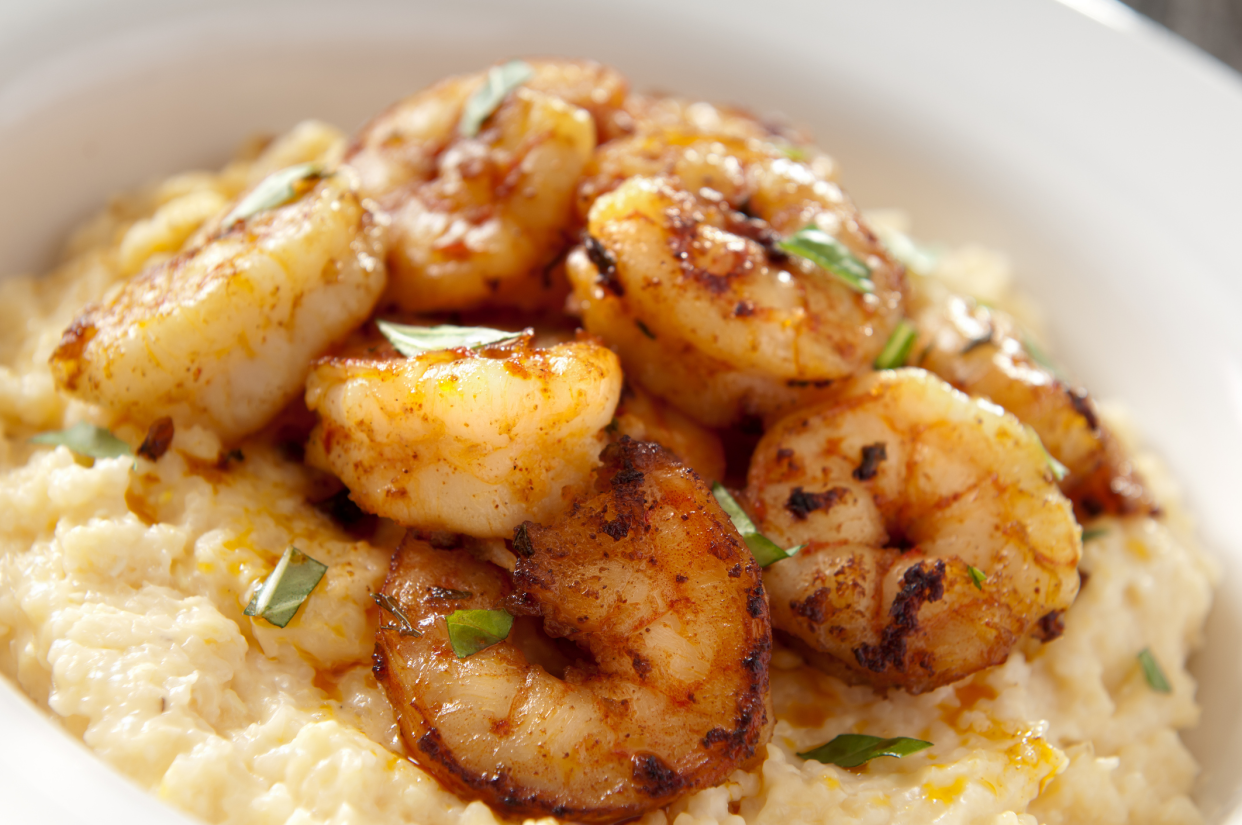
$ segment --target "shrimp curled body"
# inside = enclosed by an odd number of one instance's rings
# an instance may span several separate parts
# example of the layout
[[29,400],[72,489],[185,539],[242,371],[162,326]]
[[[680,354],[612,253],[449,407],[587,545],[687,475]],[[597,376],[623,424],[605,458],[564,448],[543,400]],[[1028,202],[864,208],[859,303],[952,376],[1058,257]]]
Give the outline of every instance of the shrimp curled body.
[[145,426],[165,414],[180,422],[210,427],[228,442],[259,430],[299,393],[314,358],[366,319],[386,284],[378,229],[342,173],[329,176],[291,203],[258,213],[208,235],[202,244],[140,273],[99,304],[88,306],[65,333],[50,362],[60,388]]
[[[463,552],[438,550],[420,541],[407,540],[396,557],[383,591],[422,635],[382,627],[378,635],[376,672],[398,713],[401,730],[416,762],[459,795],[483,800],[512,816],[555,816],[582,822],[611,822],[643,814],[693,790],[717,784],[753,756],[769,731],[768,663],[772,641],[760,571],[703,482],[660,447],[626,440],[606,448],[594,494],[553,527],[525,524],[513,541],[518,558],[513,576]],[[457,609],[495,609],[504,603],[515,613],[541,616],[547,634],[574,642],[582,656],[558,677],[530,662],[515,636],[462,659],[451,650],[444,616]],[[435,595],[456,591],[458,598],[446,602]]]
[[596,145],[597,135],[625,94],[625,80],[609,69],[587,62],[545,60],[531,62],[532,79],[506,96],[478,135],[462,135],[458,128],[466,102],[486,81],[486,73],[450,78],[396,104],[363,128],[346,154],[345,163],[359,173],[362,194],[373,199],[392,220],[388,262],[392,275],[385,301],[408,311],[455,310],[485,304],[531,308],[559,303],[566,293],[553,282],[550,267],[566,244],[576,184]]
[[307,382],[307,405],[321,416],[307,446],[307,461],[338,476],[350,488],[353,499],[367,511],[410,526],[465,533],[479,537],[506,537],[525,519],[552,519],[569,504],[563,493],[587,485],[621,392],[621,369],[613,352],[587,339],[544,348],[532,346],[530,336],[522,336],[513,344],[474,351],[466,348],[431,352],[405,359],[384,343],[361,347],[365,351],[320,359]]
[[1019,638],[1033,631],[1048,637],[1077,593],[1080,534],[1069,503],[1058,490],[1038,439],[1018,421],[991,405],[974,401],[921,369],[876,372],[846,385],[834,399],[789,415],[768,431],[759,443],[750,468],[746,493],[762,531],[785,546],[807,543],[805,550],[766,569],[765,582],[771,594],[774,626],[802,643],[815,664],[853,681],[923,692],[1003,661]]

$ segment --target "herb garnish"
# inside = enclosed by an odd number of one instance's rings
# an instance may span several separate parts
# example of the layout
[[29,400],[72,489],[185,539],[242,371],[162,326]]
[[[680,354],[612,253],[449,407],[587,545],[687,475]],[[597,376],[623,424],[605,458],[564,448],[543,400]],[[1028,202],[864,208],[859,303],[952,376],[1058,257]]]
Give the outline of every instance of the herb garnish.
[[328,567],[290,545],[285,551],[275,568],[256,592],[244,611],[244,615],[261,617],[277,627],[285,627],[322,578]]
[[1162,693],[1169,693],[1173,690],[1162,669],[1149,648],[1144,648],[1137,656],[1147,683],[1154,691]]
[[974,566],[968,565],[968,572],[976,588],[982,591],[984,582],[987,578],[987,574]]
[[1037,432],[1029,424],[1025,428],[1036,441],[1044,457],[1049,469],[1058,483],[1063,480],[1069,475],[1069,470],[1064,464],[1059,461],[1047,450]]
[[503,609],[493,610],[457,610],[446,617],[450,643],[455,654],[460,658],[465,658],[506,639],[513,623],[513,616]]
[[421,637],[422,633],[414,628],[413,624],[394,599],[383,593],[372,593],[372,599],[381,609],[387,612],[396,620],[397,624],[383,624],[378,627],[383,630],[396,630],[400,636]]
[[476,350],[486,346],[513,342],[522,338],[527,332],[510,332],[480,327],[467,327],[444,325],[427,327],[409,326],[378,320],[376,325],[385,338],[405,357],[414,357],[433,351],[458,349],[464,347]]
[[504,64],[490,68],[484,83],[471,97],[465,105],[458,128],[459,133],[465,137],[473,137],[477,135],[483,124],[496,110],[511,92],[534,76],[532,68],[523,60],[513,60]]
[[847,768],[857,767],[875,758],[882,756],[902,757],[932,747],[932,743],[907,737],[900,737],[885,739],[878,737],[860,734],[841,734],[826,744],[807,752],[797,753],[799,757]]
[[918,335],[918,331],[914,324],[903,318],[899,321],[882,350],[876,358],[873,365],[876,370],[885,370],[897,368],[905,364],[911,349]]
[[805,543],[788,549],[783,549],[758,531],[754,523],[722,484],[714,482],[711,489],[715,498],[728,515],[760,567],[764,567],[793,555],[805,547]]
[[810,225],[777,242],[777,246],[784,251],[806,259],[834,275],[855,291],[862,293],[874,293],[874,284],[871,279],[871,270],[866,264],[855,256],[837,239],[814,225]]
[[261,212],[276,208],[296,199],[302,192],[300,185],[303,181],[316,180],[325,176],[324,167],[318,163],[304,163],[282,169],[268,176],[244,197],[224,219],[220,228],[221,233],[228,232],[233,226]]
[[119,439],[108,430],[86,422],[80,422],[67,429],[41,433],[30,438],[28,443],[58,446],[64,446],[79,455],[91,458],[112,458],[133,455],[133,451],[127,443]]
[[1106,535],[1108,532],[1108,528],[1089,528],[1083,530],[1081,536],[1081,540],[1083,543]]

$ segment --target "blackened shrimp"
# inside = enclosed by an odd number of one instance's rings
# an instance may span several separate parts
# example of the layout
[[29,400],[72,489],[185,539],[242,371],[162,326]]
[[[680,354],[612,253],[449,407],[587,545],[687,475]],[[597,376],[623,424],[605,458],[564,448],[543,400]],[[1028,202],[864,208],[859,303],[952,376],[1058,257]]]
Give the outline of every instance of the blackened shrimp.
[[[905,281],[903,268],[892,263],[836,187],[829,193],[808,169],[768,150],[719,149],[723,166],[745,152],[760,155],[740,170],[746,182],[747,201],[756,213],[777,221],[772,225],[739,213],[731,203],[692,195],[679,177],[630,177],[591,206],[585,248],[570,255],[567,268],[584,326],[618,349],[628,377],[709,426],[726,426],[750,416],[768,416],[803,402],[825,386],[870,365],[901,316]],[[874,291],[860,292],[805,259],[788,256],[775,246],[780,233],[796,230],[804,223],[816,223],[869,265]]]
[[1060,485],[1082,517],[1110,514],[1151,513],[1156,508],[1121,445],[1101,420],[1093,400],[1083,388],[1069,384],[1050,367],[1035,358],[1015,322],[1004,313],[985,307],[967,298],[955,297],[918,317],[923,340],[911,350],[920,365],[966,393],[991,400],[1034,428],[1051,454],[1069,470]]
[[845,385],[833,400],[792,413],[763,435],[752,460],[745,496],[762,531],[783,546],[808,544],[802,551],[765,569],[775,627],[800,642],[815,664],[853,681],[924,692],[1005,660],[1014,644],[1028,632],[1045,637],[1056,634],[1060,616],[1077,595],[1080,533],[1069,503],[1057,488],[1039,440],[1022,423],[992,405],[969,398],[922,369],[875,372]]
[[307,382],[306,403],[320,418],[307,446],[307,461],[339,476],[362,509],[406,525],[465,533],[480,537],[506,537],[525,519],[554,519],[569,503],[570,496],[588,484],[620,394],[623,377],[615,354],[590,339],[546,347],[534,347],[529,334],[504,345],[434,351],[407,359],[381,340],[361,341],[343,354],[319,360]]
[[[659,446],[626,440],[606,448],[594,493],[552,527],[525,524],[514,537],[517,565],[512,576],[461,551],[439,551],[420,541],[407,540],[395,559],[383,592],[421,635],[403,634],[397,621],[378,633],[376,672],[397,711],[402,732],[415,761],[460,796],[483,800],[508,816],[555,816],[574,821],[606,823],[639,815],[694,790],[719,783],[754,755],[769,733],[768,663],[772,641],[759,569],[704,483]],[[574,643],[583,656],[558,677],[530,661],[515,636],[462,659],[450,647],[445,616],[458,609],[496,609],[507,605],[516,613],[541,617],[547,634]]]
[[244,196],[233,210],[202,228],[200,245],[145,270],[81,313],[65,333],[51,360],[52,371],[61,389],[144,427],[161,416],[213,429],[228,442],[260,429],[300,393],[314,358],[366,320],[385,285],[379,233],[370,213],[361,204],[344,172],[321,177],[313,168],[281,170],[255,188],[281,198],[280,176],[295,175],[284,191],[293,201],[254,212]]
[[566,290],[557,286],[553,265],[570,239],[575,187],[596,145],[598,130],[607,128],[627,89],[623,78],[611,70],[590,62],[530,61],[531,78],[505,96],[477,134],[463,134],[459,128],[466,103],[487,80],[487,72],[447,79],[393,106],[364,127],[346,153],[345,164],[359,172],[362,194],[375,200],[392,221],[388,257],[391,279],[384,301],[408,311],[462,310],[483,304],[533,308],[563,301]]

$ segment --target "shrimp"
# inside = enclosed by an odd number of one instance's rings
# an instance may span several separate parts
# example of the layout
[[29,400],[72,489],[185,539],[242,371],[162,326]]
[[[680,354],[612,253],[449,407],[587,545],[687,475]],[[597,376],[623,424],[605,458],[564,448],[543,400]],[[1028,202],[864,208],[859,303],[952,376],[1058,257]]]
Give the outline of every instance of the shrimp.
[[[422,636],[390,626],[377,632],[376,675],[388,693],[413,760],[459,796],[484,800],[509,817],[553,816],[586,823],[605,823],[637,816],[694,790],[719,783],[753,756],[770,732],[768,673],[772,639],[760,571],[705,484],[659,446],[623,440],[606,448],[593,493],[553,526],[523,525],[513,539],[518,558],[513,577],[460,551],[436,550],[421,541],[407,540],[395,558],[383,592]],[[451,650],[443,617],[457,609],[495,609],[506,605],[516,614],[541,617],[547,634],[576,644],[579,657],[558,677],[528,659],[516,634],[465,659]],[[436,595],[455,592],[460,597],[448,602]]]
[[[586,246],[570,254],[566,266],[584,327],[617,348],[630,379],[708,426],[727,426],[752,416],[769,417],[813,398],[832,382],[869,366],[902,315],[904,270],[890,260],[849,204],[834,186],[830,191],[805,166],[755,150],[764,159],[743,167],[745,181],[727,191],[778,222],[771,225],[743,214],[715,194],[708,199],[691,195],[672,177],[631,177],[595,201],[590,210]],[[830,230],[870,267],[875,291],[861,294],[805,260],[790,258],[774,246],[776,233],[813,221]],[[718,151],[722,169],[731,169],[742,147]],[[713,176],[713,185],[727,188]]]
[[963,297],[952,297],[943,305],[920,315],[923,344],[915,347],[920,365],[964,392],[994,402],[1034,428],[1051,454],[1069,470],[1060,485],[1083,518],[1108,514],[1153,513],[1157,508],[1120,444],[1102,422],[1094,403],[1085,390],[1067,383],[1050,368],[1034,358],[1011,317]]
[[774,626],[801,644],[815,665],[852,681],[924,692],[1005,660],[1013,645],[1028,632],[1048,638],[1059,632],[1061,613],[1072,603],[1079,585],[1080,532],[1069,503],[1057,489],[1040,442],[1022,423],[992,405],[969,398],[927,372],[910,368],[872,373],[841,387],[836,398],[793,413],[772,427],[759,442],[752,459],[745,496],[760,530],[784,547],[806,544],[804,550],[765,569]]
[[612,70],[589,62],[532,61],[533,78],[506,96],[478,136],[461,136],[458,127],[466,101],[485,83],[485,73],[450,78],[393,106],[363,128],[346,153],[345,163],[359,172],[362,194],[375,200],[392,221],[388,261],[391,276],[384,302],[412,312],[468,309],[481,304],[537,308],[563,303],[566,292],[553,267],[570,239],[575,186],[595,147],[598,132],[625,97],[626,81]]
[[409,526],[466,533],[477,537],[504,537],[526,519],[553,519],[569,504],[567,497],[589,481],[620,395],[622,379],[619,362],[611,351],[589,339],[543,348],[533,346],[529,330],[511,343],[474,350],[466,348],[429,352],[413,358],[403,357],[385,342],[363,340],[344,353],[317,361],[306,385],[306,404],[320,417],[307,445],[307,462],[338,475],[362,509]]
[[668,449],[706,481],[716,481],[725,477],[726,457],[720,437],[714,432],[696,423],[675,409],[640,388],[626,385],[609,428],[614,438],[629,437],[636,441],[653,441]]
[[227,221],[222,215],[201,230],[202,243],[170,259],[149,267],[85,310],[74,320],[51,357],[51,369],[60,389],[142,426],[168,414],[179,424],[197,424],[213,429],[227,442],[257,431],[299,394],[313,359],[367,318],[383,290],[386,278],[377,223],[352,190],[348,174],[336,173],[321,178],[311,173],[293,185],[306,191],[290,203]]

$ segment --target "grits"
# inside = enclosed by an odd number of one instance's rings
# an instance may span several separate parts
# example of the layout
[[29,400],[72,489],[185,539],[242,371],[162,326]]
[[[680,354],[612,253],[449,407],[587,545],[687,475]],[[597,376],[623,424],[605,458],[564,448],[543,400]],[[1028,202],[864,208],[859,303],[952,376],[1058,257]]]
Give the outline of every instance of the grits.
[[[392,710],[370,672],[378,614],[368,594],[379,590],[401,531],[383,521],[367,542],[353,538],[309,502],[322,496],[322,478],[258,436],[222,464],[220,441],[202,428],[180,429],[163,459],[76,459],[66,448],[33,448],[27,436],[87,419],[106,425],[133,446],[144,433],[56,393],[46,359],[79,307],[152,260],[168,256],[245,186],[278,167],[340,155],[343,138],[327,126],[307,124],[216,174],[188,173],[116,201],[72,240],[65,260],[51,276],[12,278],[0,284],[0,576],[0,670],[65,728],[118,770],[170,803],[208,822],[395,823],[482,825],[498,820],[491,808],[455,798],[406,759]],[[1215,572],[1197,547],[1158,466],[1139,458],[1166,511],[1162,518],[1105,519],[1091,525],[1104,531],[1085,543],[1081,568],[1090,576],[1065,618],[1065,635],[1050,644],[1025,643],[1004,664],[920,696],[852,687],[806,666],[796,653],[778,648],[773,656],[772,695],[778,722],[764,759],[724,782],[643,817],[645,825],[831,822],[1054,823],[1180,823],[1201,821],[1189,794],[1197,768],[1176,732],[1196,722],[1195,686],[1183,663],[1199,641]],[[329,566],[326,577],[285,629],[242,615],[254,589],[290,543]],[[880,759],[849,771],[795,756],[845,731],[928,739],[935,747],[902,759]],[[1003,265],[977,250],[955,250],[932,267],[945,283],[1010,307]],[[1150,647],[1173,687],[1168,695],[1149,689],[1135,655]]]

